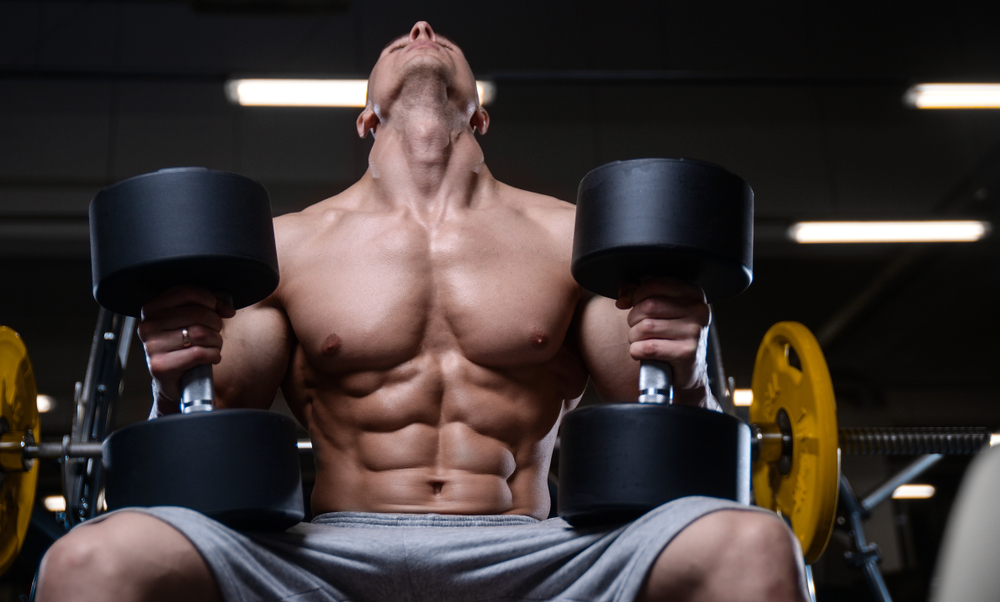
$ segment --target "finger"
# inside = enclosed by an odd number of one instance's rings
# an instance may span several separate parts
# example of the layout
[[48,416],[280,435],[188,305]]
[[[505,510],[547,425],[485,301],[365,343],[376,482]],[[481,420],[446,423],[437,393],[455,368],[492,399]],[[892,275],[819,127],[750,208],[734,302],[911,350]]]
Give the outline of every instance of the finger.
[[636,302],[630,311],[626,319],[630,327],[634,327],[641,322],[648,319],[687,322],[698,325],[700,327],[707,326],[711,318],[711,311],[708,305],[692,298],[683,298],[656,296],[645,298]]
[[666,361],[672,365],[695,361],[697,357],[699,344],[697,339],[684,338],[680,339],[645,339],[630,343],[629,352],[635,360],[642,360],[646,359]]
[[630,327],[628,334],[629,343],[658,339],[673,341],[689,339],[697,341],[701,337],[704,327],[700,322],[692,320],[664,319],[645,318]]
[[236,312],[232,297],[229,293],[216,292],[216,306],[215,311],[223,318],[232,318]]
[[197,366],[207,364],[218,364],[221,360],[221,350],[213,347],[194,346],[165,353],[147,354],[147,362],[151,375],[160,382],[164,393],[169,397],[176,399],[175,390],[179,388],[179,379],[187,371]]
[[694,377],[698,372],[701,359],[698,340],[686,338],[677,340],[667,339],[649,339],[631,343],[629,349],[630,355],[637,360],[653,360],[666,361],[672,368],[674,385],[678,388],[689,388],[695,380]]
[[146,354],[150,356],[162,353],[167,353],[193,347],[201,347],[221,349],[223,344],[222,335],[217,331],[198,325],[193,325],[183,328],[159,332],[156,336],[150,337],[143,341]]
[[623,284],[619,290],[616,302],[616,307],[619,309],[628,309],[632,307],[633,303],[632,299],[638,285],[632,284]]
[[173,330],[194,325],[199,325],[218,332],[222,330],[223,320],[221,316],[212,309],[199,305],[189,305],[162,310],[150,319],[142,321],[161,331]]
[[199,327],[216,332],[220,332],[224,324],[221,316],[211,309],[199,305],[193,306],[189,305],[161,310],[160,312],[143,319],[138,328],[139,337],[145,344],[159,337],[163,333],[169,333],[185,328]]
[[181,285],[169,289],[143,305],[142,314],[143,319],[150,315],[154,315],[166,309],[188,305],[199,305],[215,311],[219,302],[216,295],[205,289],[191,285]]
[[648,297],[663,297],[689,303],[705,303],[705,295],[701,288],[696,285],[675,278],[665,277],[649,277],[643,279],[633,292],[632,297],[632,304],[637,304]]

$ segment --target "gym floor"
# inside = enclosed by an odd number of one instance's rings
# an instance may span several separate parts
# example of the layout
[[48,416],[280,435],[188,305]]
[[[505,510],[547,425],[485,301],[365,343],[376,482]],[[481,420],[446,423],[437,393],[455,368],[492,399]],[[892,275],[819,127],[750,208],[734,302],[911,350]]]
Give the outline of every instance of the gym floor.
[[[747,180],[757,193],[754,283],[746,293],[714,307],[725,368],[740,389],[749,387],[757,347],[768,326],[795,319],[820,334],[834,380],[840,426],[1000,426],[995,379],[1000,236],[965,245],[796,245],[783,236],[787,225],[801,219],[973,217],[1000,223],[1000,111],[916,111],[900,102],[908,85],[924,81],[987,81],[996,78],[996,3],[970,2],[946,8],[899,3],[673,3],[650,0],[521,2],[430,0],[416,8],[400,0],[0,1],[0,277],[5,284],[0,321],[22,334],[34,364],[39,392],[55,397],[55,408],[42,416],[43,439],[57,441],[71,429],[74,384],[84,376],[98,309],[92,297],[86,211],[92,195],[109,183],[167,166],[198,165],[241,173],[265,184],[276,215],[296,210],[341,190],[364,173],[369,141],[356,139],[356,109],[248,109],[227,103],[222,84],[229,75],[364,77],[385,43],[423,18],[461,45],[478,76],[497,83],[489,133],[480,139],[490,168],[500,181],[573,201],[580,177],[604,162],[641,157],[691,157],[719,163]],[[930,500],[887,500],[866,523],[867,534],[883,551],[882,569],[895,601],[925,601],[947,515],[969,459],[950,456],[920,477],[937,491]],[[848,539],[839,530],[814,568],[819,601],[864,600],[870,595],[860,573],[843,561]],[[139,345],[133,344],[115,425],[144,419],[149,409],[149,382]],[[843,456],[842,470],[859,494],[867,493],[913,458]],[[49,537],[36,525],[15,565],[0,580],[0,602],[23,595]],[[38,498],[61,493],[58,464],[43,461]]]

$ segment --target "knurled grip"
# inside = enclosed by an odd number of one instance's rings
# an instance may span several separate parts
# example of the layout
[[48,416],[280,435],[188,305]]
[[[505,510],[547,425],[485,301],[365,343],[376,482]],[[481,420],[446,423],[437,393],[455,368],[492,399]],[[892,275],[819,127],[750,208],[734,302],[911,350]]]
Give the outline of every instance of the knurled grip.
[[184,373],[181,380],[182,392],[180,407],[181,412],[185,414],[213,410],[214,396],[214,386],[212,364],[203,364],[195,367]]
[[867,428],[839,428],[839,443],[842,454],[859,455],[903,455],[944,454],[957,455],[977,453],[983,445],[990,445],[991,431],[985,427],[869,427]]
[[642,360],[640,364],[639,387],[639,393],[638,402],[643,403],[673,403],[672,368],[668,362],[657,360]]

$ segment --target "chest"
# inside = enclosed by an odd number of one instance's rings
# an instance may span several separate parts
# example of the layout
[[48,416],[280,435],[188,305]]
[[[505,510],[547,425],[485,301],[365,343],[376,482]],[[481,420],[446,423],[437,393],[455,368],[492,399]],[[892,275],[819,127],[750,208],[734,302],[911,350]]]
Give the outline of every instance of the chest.
[[353,217],[332,227],[294,253],[281,258],[281,297],[303,350],[315,366],[334,371],[382,370],[397,366],[421,354],[457,351],[468,360],[493,367],[545,362],[561,349],[579,293],[569,271],[570,245],[530,221],[500,212],[427,227],[404,216]]

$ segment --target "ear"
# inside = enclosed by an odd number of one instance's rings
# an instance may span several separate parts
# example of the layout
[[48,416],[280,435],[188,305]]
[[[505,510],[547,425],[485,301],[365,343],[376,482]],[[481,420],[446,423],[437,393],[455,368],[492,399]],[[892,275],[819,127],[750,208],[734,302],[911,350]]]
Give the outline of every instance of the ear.
[[489,116],[486,110],[482,106],[478,106],[471,117],[470,124],[474,130],[478,130],[481,135],[485,134],[489,126]]
[[368,103],[362,113],[358,116],[356,124],[359,137],[364,138],[367,134],[370,130],[374,138],[375,132],[380,122],[375,112],[371,103]]

